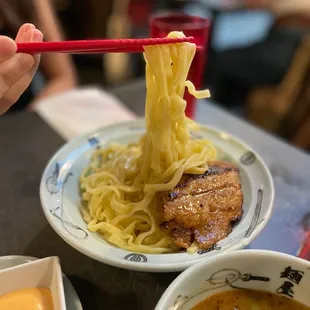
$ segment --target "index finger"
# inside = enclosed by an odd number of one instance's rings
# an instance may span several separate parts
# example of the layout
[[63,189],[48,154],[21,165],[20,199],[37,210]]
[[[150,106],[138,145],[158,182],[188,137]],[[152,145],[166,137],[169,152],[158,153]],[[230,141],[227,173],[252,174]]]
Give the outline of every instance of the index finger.
[[0,36],[0,63],[6,59],[13,56],[15,54],[17,50],[17,46],[14,40],[13,40],[8,37],[4,36]]

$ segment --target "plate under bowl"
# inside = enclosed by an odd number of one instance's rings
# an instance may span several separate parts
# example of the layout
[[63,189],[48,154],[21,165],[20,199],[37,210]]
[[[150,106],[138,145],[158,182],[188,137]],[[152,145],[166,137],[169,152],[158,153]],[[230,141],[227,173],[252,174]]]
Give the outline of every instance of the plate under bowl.
[[208,250],[201,250],[194,254],[184,252],[169,254],[148,254],[132,253],[112,245],[104,240],[97,234],[89,232],[80,212],[80,205],[81,199],[79,189],[79,177],[83,169],[88,165],[91,155],[97,147],[105,147],[112,142],[125,143],[136,142],[145,131],[144,120],[137,120],[109,126],[71,141],[62,147],[53,157],[48,164],[43,174],[40,187],[40,194],[43,210],[48,221],[53,228],[66,242],[79,251],[92,258],[107,264],[126,269],[155,272],[164,272],[181,271],[203,259],[217,255],[221,253],[242,248],[249,244],[259,233],[266,224],[270,217],[272,209],[274,196],[274,187],[271,175],[266,165],[260,157],[243,142],[229,134],[215,128],[203,127],[193,135],[210,139],[218,149],[219,159],[230,161],[236,164],[240,169],[242,188],[244,199],[243,207],[244,211],[242,219],[234,228],[230,235]]

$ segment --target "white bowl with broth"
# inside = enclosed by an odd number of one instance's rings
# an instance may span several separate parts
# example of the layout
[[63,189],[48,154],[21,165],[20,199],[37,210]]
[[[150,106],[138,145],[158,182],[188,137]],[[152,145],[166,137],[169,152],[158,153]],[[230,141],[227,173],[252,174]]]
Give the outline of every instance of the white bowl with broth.
[[[188,269],[175,279],[165,292],[156,306],[155,310],[182,310],[219,309],[223,310],[230,309],[244,310],[261,309],[280,309],[279,306],[267,307],[269,299],[273,301],[278,301],[278,305],[281,305],[282,309],[301,310],[310,309],[310,262],[289,255],[271,251],[255,250],[243,250],[223,254],[204,261]],[[234,295],[239,298],[234,300],[230,297]],[[256,298],[249,300],[253,293]],[[247,304],[243,306],[245,301]]]
[[242,218],[227,237],[208,250],[201,250],[191,255],[185,251],[169,254],[152,254],[134,253],[120,248],[104,240],[99,234],[90,232],[87,228],[80,211],[81,199],[79,184],[79,178],[84,168],[89,164],[91,155],[99,147],[103,148],[114,142],[125,144],[136,142],[145,131],[144,120],[140,120],[122,123],[102,128],[97,131],[71,141],[62,147],[53,157],[48,164],[43,174],[40,187],[40,193],[43,210],[48,221],[55,231],[71,246],[88,256],[101,262],[121,268],[143,271],[156,272],[163,272],[182,271],[203,259],[210,258],[222,253],[242,248],[249,244],[259,233],[267,223],[271,214],[274,197],[274,187],[271,175],[266,165],[260,157],[243,142],[227,133],[214,128],[202,127],[195,135],[211,140],[218,150],[218,159],[233,162],[239,168],[244,199],[243,206],[244,213]]

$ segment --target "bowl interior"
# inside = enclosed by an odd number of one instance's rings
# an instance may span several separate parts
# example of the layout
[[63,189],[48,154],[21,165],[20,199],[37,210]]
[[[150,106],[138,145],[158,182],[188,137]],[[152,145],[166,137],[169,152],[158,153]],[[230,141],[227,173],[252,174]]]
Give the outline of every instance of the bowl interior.
[[307,306],[310,306],[310,297],[309,293],[310,287],[310,263],[306,261],[284,254],[273,252],[254,250],[244,250],[224,254],[212,259],[203,262],[189,269],[178,277],[169,287],[162,297],[155,310],[189,310],[200,302],[213,294],[235,289],[252,289],[265,291],[278,294],[295,300]]
[[203,127],[199,132],[195,132],[195,136],[207,138],[217,146],[219,159],[234,162],[240,169],[241,180],[244,197],[243,209],[244,213],[242,219],[234,228],[231,234],[211,249],[199,251],[195,254],[180,253],[168,254],[147,254],[130,253],[106,242],[97,234],[89,232],[80,212],[80,206],[79,177],[83,169],[88,165],[92,154],[96,148],[107,146],[110,142],[128,143],[137,141],[144,131],[144,122],[140,120],[107,127],[87,136],[81,137],[64,146],[50,161],[42,177],[40,192],[44,212],[48,220],[57,233],[75,248],[87,255],[103,262],[120,267],[139,270],[158,271],[178,271],[184,269],[203,258],[212,256],[222,252],[244,247],[257,235],[269,219],[272,207],[273,197],[273,185],[270,173],[261,159],[243,143],[237,139],[218,130]]

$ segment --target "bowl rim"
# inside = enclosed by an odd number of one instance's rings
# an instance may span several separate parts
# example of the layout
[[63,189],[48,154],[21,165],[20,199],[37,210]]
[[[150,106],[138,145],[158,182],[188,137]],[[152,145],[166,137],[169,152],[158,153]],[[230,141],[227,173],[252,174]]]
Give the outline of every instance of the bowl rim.
[[166,305],[168,301],[170,296],[177,287],[181,282],[186,281],[187,278],[198,270],[203,270],[208,268],[212,270],[212,264],[219,261],[228,260],[232,260],[236,259],[245,258],[251,259],[252,257],[256,257],[263,256],[269,259],[274,258],[272,259],[280,260],[285,259],[295,263],[301,265],[305,266],[306,268],[310,268],[310,262],[304,259],[295,256],[280,252],[276,251],[267,250],[251,249],[245,249],[243,250],[239,250],[222,253],[210,258],[205,259],[187,269],[178,276],[175,279],[168,287],[165,291],[156,305],[155,310],[167,310]]
[[4,256],[0,256],[0,261],[5,261],[10,260],[15,261],[13,260],[17,259],[15,260],[22,259],[26,261],[27,259],[30,263],[31,262],[35,260],[36,260],[40,259],[32,256],[16,255],[6,255]]
[[[137,118],[137,119],[129,121],[115,123],[110,125],[101,127],[88,133],[79,136],[67,142],[57,150],[47,163],[43,171],[40,184],[40,195],[41,205],[46,218],[53,229],[64,241],[81,253],[98,261],[115,267],[138,271],[157,272],[174,272],[183,271],[189,267],[195,265],[201,261],[210,258],[202,257],[200,259],[175,263],[173,265],[161,262],[157,263],[150,263],[146,264],[139,262],[133,262],[113,257],[99,255],[89,251],[86,246],[80,246],[78,240],[69,237],[62,231],[60,231],[55,223],[55,220],[49,212],[44,196],[44,189],[45,183],[43,178],[47,169],[56,159],[59,153],[63,152],[69,144],[77,144],[81,141],[102,131],[108,128],[116,128],[121,125],[131,125],[135,124],[144,125],[144,118]],[[219,128],[198,123],[202,127],[227,136],[237,142],[255,155],[257,159],[263,167],[267,177],[268,181],[271,186],[270,191],[270,202],[263,221],[257,225],[249,238],[238,243],[234,246],[228,249],[223,250],[222,253],[216,254],[215,257],[219,255],[231,252],[243,248],[253,241],[266,225],[270,218],[273,210],[275,193],[273,178],[269,169],[262,157],[245,142],[241,139]],[[166,255],[174,255],[177,253],[167,254]],[[159,255],[157,254],[147,254],[150,255]]]

